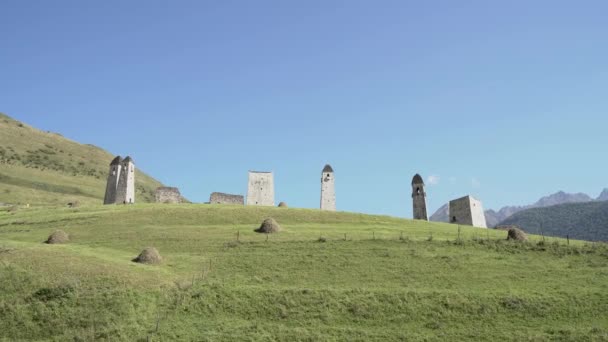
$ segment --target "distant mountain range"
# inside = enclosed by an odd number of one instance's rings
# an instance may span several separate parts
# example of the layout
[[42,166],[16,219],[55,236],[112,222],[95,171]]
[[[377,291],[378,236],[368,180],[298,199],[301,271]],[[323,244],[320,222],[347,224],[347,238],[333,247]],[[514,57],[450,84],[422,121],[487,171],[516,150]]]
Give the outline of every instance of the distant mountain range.
[[572,239],[578,239],[592,241],[603,241],[608,242],[608,201],[593,201],[582,203],[568,203],[544,207],[533,208],[518,212],[502,221],[500,225],[515,225],[530,233],[551,236],[568,237]]
[[[533,204],[522,206],[506,206],[497,211],[491,209],[484,211],[488,227],[494,227],[502,223],[507,219],[515,214],[529,209],[538,208],[544,208],[562,204],[575,203],[582,203],[598,201],[608,201],[608,188],[603,190],[599,196],[595,200],[587,194],[581,193],[577,193],[571,194],[560,191],[551,195],[543,197]],[[447,222],[449,221],[449,210],[448,203],[438,209],[430,218],[430,221]]]

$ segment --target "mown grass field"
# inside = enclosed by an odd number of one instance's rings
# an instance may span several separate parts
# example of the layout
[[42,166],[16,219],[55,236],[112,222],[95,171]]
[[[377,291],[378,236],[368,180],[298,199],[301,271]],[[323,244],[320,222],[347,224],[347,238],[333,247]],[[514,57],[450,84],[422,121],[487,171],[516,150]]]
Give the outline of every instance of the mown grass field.
[[[102,204],[109,165],[114,156],[97,146],[83,144],[67,139],[56,133],[42,131],[20,122],[0,113],[0,203],[42,205],[64,205],[68,203],[78,202],[82,204]],[[142,202],[154,202],[154,189],[162,184],[136,169],[136,200]]]
[[[313,210],[231,206],[138,204],[131,206],[86,206],[79,208],[32,208],[0,213],[0,340],[99,341],[417,341],[458,341],[463,340],[486,341],[607,341],[608,335],[608,248],[603,244],[569,241],[532,236],[529,243],[506,242],[506,232],[464,227],[459,230],[457,226],[377,216]],[[136,264],[131,261],[146,246],[156,246],[165,260],[157,266]],[[252,232],[264,218],[272,216],[284,227],[281,233],[268,235]],[[48,245],[41,243],[57,228],[70,233],[71,242],[64,245]]]

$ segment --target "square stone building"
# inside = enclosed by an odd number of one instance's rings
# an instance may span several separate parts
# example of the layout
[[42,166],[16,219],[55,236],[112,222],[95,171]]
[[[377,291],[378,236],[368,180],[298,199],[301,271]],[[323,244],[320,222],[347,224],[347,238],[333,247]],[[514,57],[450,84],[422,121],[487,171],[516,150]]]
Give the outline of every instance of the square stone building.
[[449,213],[450,223],[473,226],[481,228],[487,228],[482,202],[468,195],[466,196],[449,202]]
[[248,182],[248,187],[246,204],[249,205],[270,206],[274,206],[274,180],[273,173],[271,172],[249,171]]

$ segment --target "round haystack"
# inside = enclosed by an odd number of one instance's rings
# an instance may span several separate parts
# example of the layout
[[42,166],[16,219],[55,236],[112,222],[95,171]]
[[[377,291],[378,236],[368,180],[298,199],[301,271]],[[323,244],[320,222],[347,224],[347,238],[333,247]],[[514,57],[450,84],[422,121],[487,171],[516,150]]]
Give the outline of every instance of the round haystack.
[[147,264],[159,264],[162,260],[162,258],[159,253],[157,249],[153,247],[146,247],[135,259],[131,260],[138,263]]
[[526,233],[522,230],[518,228],[510,228],[508,231],[508,235],[507,240],[523,241],[527,241],[527,237]]
[[45,243],[50,244],[58,244],[67,243],[69,240],[69,235],[65,232],[61,230],[57,230],[51,234],[45,242]]
[[286,208],[289,206],[284,202],[280,202],[278,205],[278,207]]
[[281,228],[277,222],[272,218],[267,218],[262,222],[261,226],[257,229],[255,231],[259,233],[274,233],[278,232],[282,229]]

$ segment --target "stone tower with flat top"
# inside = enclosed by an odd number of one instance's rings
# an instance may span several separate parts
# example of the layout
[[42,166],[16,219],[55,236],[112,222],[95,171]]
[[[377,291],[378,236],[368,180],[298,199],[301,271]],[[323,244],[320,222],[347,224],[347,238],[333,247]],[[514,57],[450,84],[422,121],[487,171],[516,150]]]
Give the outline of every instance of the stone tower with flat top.
[[247,201],[247,205],[274,206],[274,180],[272,172],[249,171],[248,182]]
[[120,204],[131,204],[135,203],[135,166],[131,157],[127,156],[120,164],[121,165],[121,169],[116,190],[116,198],[115,203]]
[[487,228],[483,207],[481,201],[478,200],[469,195],[449,202],[449,211],[450,223],[464,225],[468,225],[481,228]]
[[326,164],[322,171],[321,184],[321,193],[320,208],[321,210],[336,211],[336,206],[335,183],[334,172],[332,168],[329,164]]
[[424,187],[424,183],[422,177],[417,173],[413,178],[411,183],[412,187],[413,214],[413,219],[418,220],[423,220],[428,221],[426,203],[426,195]]
[[122,164],[121,166],[122,159],[119,155],[112,160],[110,164],[110,168],[107,183],[104,199],[104,204],[112,204],[116,203],[116,194],[118,182],[120,176],[121,170]]

